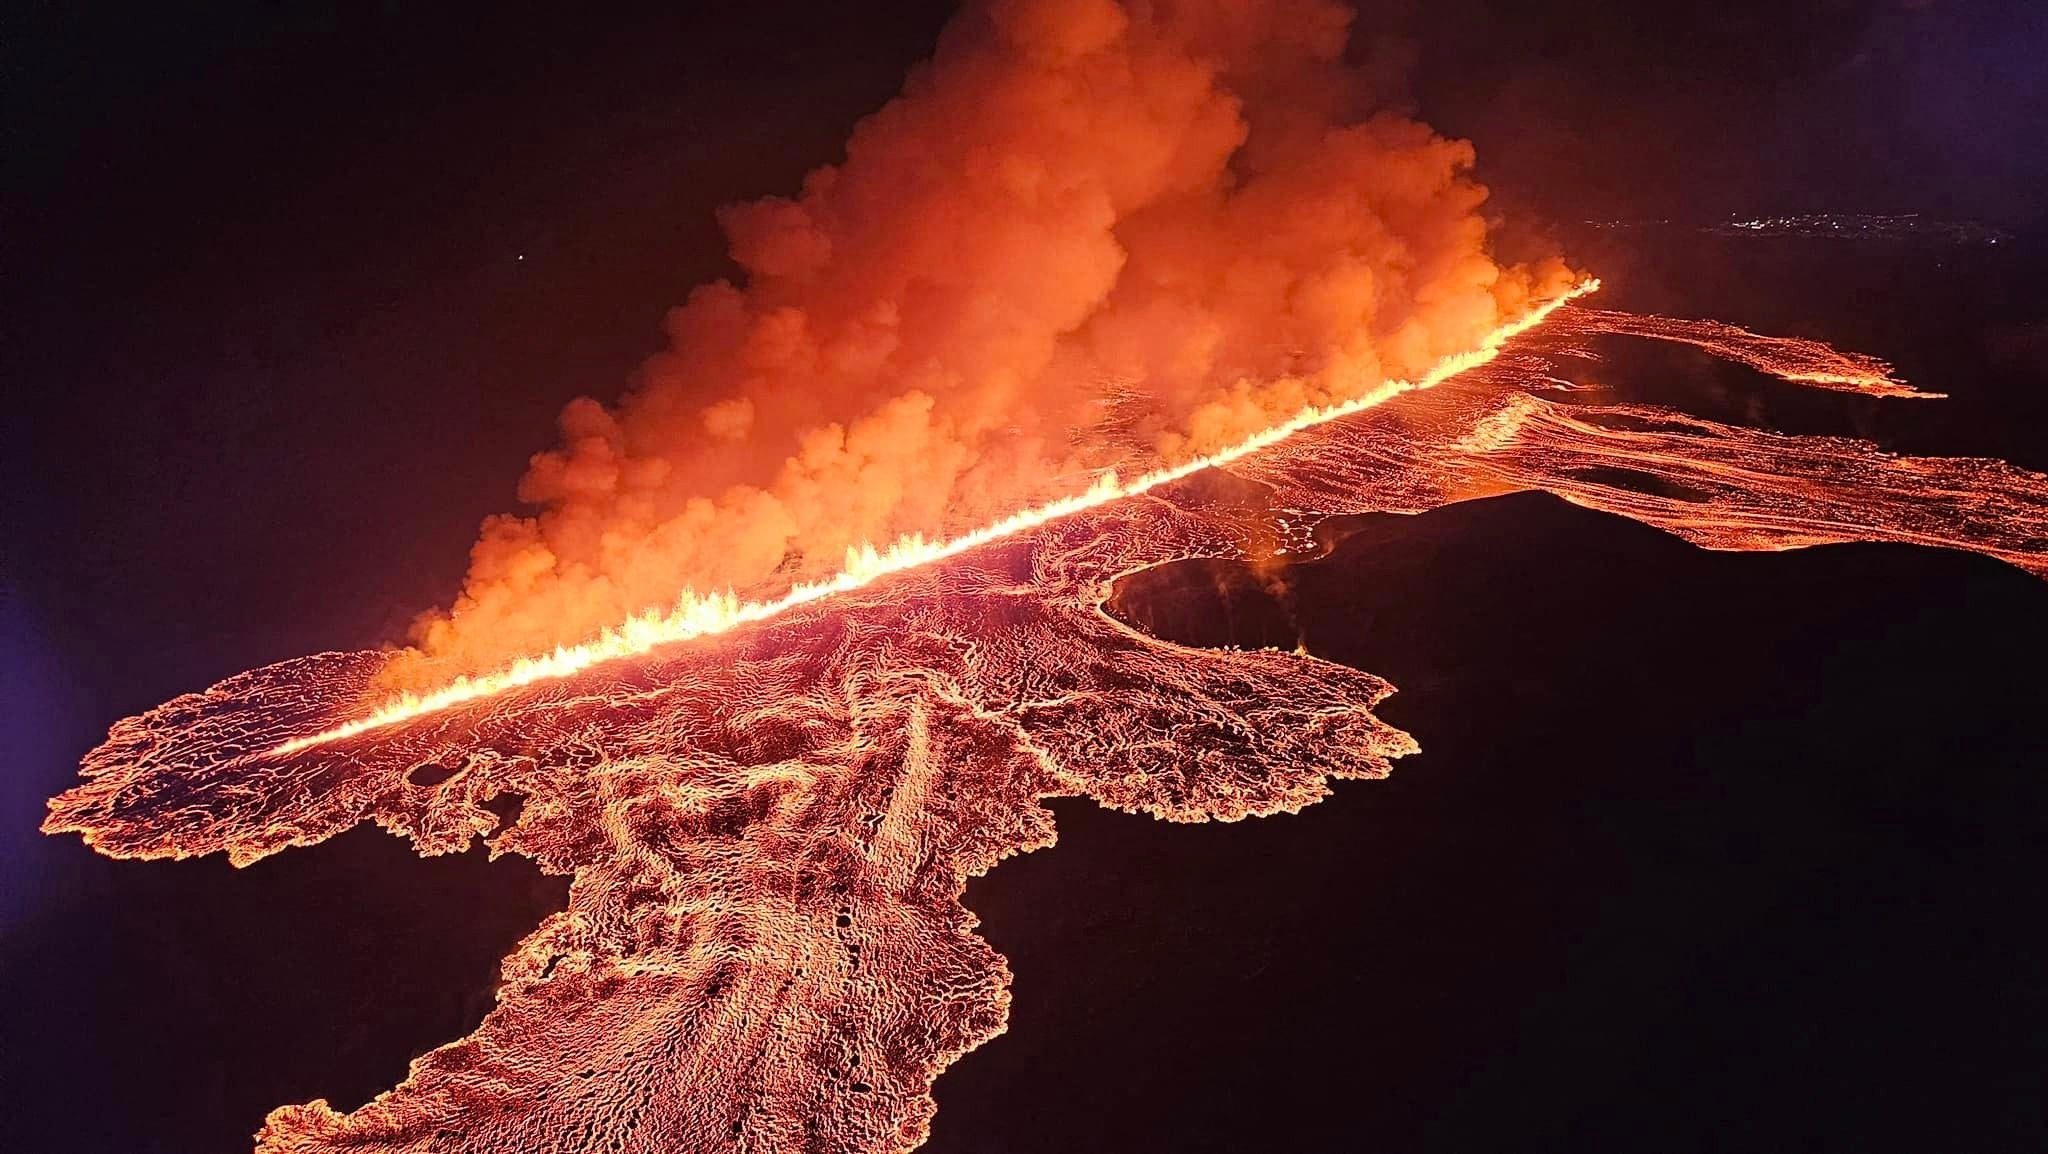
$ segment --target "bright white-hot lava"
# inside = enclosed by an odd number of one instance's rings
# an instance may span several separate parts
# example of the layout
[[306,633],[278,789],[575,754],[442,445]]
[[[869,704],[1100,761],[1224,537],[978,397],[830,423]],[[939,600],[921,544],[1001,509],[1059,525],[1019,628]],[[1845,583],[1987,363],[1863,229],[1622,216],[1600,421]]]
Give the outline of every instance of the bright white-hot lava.
[[1488,334],[1476,349],[1442,359],[1429,373],[1411,381],[1388,381],[1342,404],[1306,407],[1294,416],[1214,453],[1124,480],[1108,473],[1082,494],[1027,509],[997,522],[947,540],[930,542],[919,536],[903,537],[880,551],[868,544],[849,550],[844,568],[832,578],[797,585],[779,599],[744,602],[730,593],[708,595],[685,589],[669,612],[638,616],[590,641],[518,660],[496,673],[460,677],[441,689],[400,695],[365,716],[319,732],[283,742],[268,752],[277,756],[344,739],[540,681],[566,677],[606,661],[643,654],[659,646],[724,632],[745,624],[762,621],[793,608],[866,586],[885,576],[936,562],[1045,523],[1175,482],[1206,469],[1235,462],[1309,428],[1371,408],[1405,392],[1429,387],[1493,360],[1506,342],[1537,327],[1568,302],[1599,290],[1600,280],[1591,278]]
[[854,127],[841,158],[806,175],[800,188],[719,211],[736,276],[696,286],[664,319],[665,344],[619,392],[611,383],[563,408],[557,445],[534,456],[516,489],[520,507],[486,518],[450,602],[421,616],[380,680],[383,691],[425,691],[588,640],[634,617],[669,617],[682,588],[767,600],[800,583],[832,583],[848,551],[918,533],[934,543],[1079,491],[1111,469],[1124,476],[1217,454],[1309,407],[1343,403],[1384,380],[1412,380],[1582,279],[1553,246],[1496,228],[1472,147],[1413,119],[1352,41],[1360,16],[1339,0],[970,0],[896,98]]
[[[1313,805],[1340,779],[1381,777],[1419,744],[1373,714],[1390,683],[1300,652],[1188,649],[1133,629],[1104,610],[1121,577],[1186,558],[1235,559],[1328,515],[1425,511],[1458,501],[1536,489],[1719,549],[1766,550],[1865,539],[1971,550],[2048,577],[2048,478],[1995,461],[1900,457],[1853,438],[1785,436],[1640,405],[1590,403],[1582,367],[1610,339],[1675,341],[1793,383],[1877,397],[1917,396],[1878,359],[1708,321],[1639,316],[1569,304],[1599,287],[1550,256],[1525,265],[1498,260],[1470,147],[1395,112],[1346,49],[1351,11],[1327,0],[1119,5],[1108,0],[991,0],[973,3],[898,99],[856,128],[842,163],[813,172],[796,198],[771,197],[721,214],[742,281],[701,286],[666,322],[670,342],[618,404],[571,403],[559,448],[536,456],[520,495],[537,512],[487,521],[460,597],[421,626],[418,650],[319,654],[248,671],[115,724],[43,823],[118,858],[225,854],[238,866],[372,822],[434,855],[486,843],[573,879],[568,901],[504,958],[494,1007],[474,1031],[416,1059],[403,1083],[346,1113],[319,1099],[274,1110],[255,1139],[262,1154],[460,1154],[599,1149],[631,1154],[911,1150],[928,1135],[938,1074],[1007,1025],[1010,971],[961,902],[967,878],[1054,840],[1047,798],[1076,796],[1177,821],[1235,820]],[[1230,499],[1171,484],[1207,469]],[[1062,477],[1100,477],[1083,491],[1041,503]],[[1126,478],[1102,468],[1130,460],[1173,463]],[[1132,384],[1105,406],[1103,380]]]
[[[118,858],[225,854],[239,865],[373,821],[431,855],[487,843],[573,877],[568,907],[536,928],[502,963],[497,1005],[474,1032],[417,1059],[403,1083],[345,1114],[322,1100],[277,1108],[256,1139],[262,1154],[497,1154],[505,1150],[602,1148],[646,1154],[826,1149],[895,1154],[928,1134],[934,1079],[958,1056],[1004,1030],[1010,973],[961,902],[967,878],[1054,840],[1046,798],[1072,795],[1177,821],[1230,820],[1292,811],[1322,799],[1337,779],[1382,777],[1418,743],[1374,716],[1388,682],[1299,652],[1189,649],[1132,630],[1103,609],[1121,576],[1184,558],[1243,558],[1283,520],[1292,532],[1324,515],[1406,511],[1532,489],[1666,530],[1707,548],[1766,551],[1861,539],[1968,549],[2048,577],[2048,478],[1995,461],[1894,456],[1849,437],[1784,436],[1643,405],[1589,403],[1555,381],[1585,378],[1602,342],[1641,337],[1695,344],[1698,323],[1564,306],[1413,384],[1389,384],[1334,413],[1306,413],[1235,451],[1042,507],[972,537],[864,556],[807,600],[714,609],[664,627],[700,642],[672,646],[650,628],[629,660],[585,662],[383,728],[339,721],[372,692],[389,653],[319,654],[247,672],[118,723],[44,822]],[[1819,353],[1721,325],[1706,350],[1797,382]],[[310,743],[293,735],[353,725],[359,741]],[[1230,479],[1213,487],[1166,484],[1208,466]],[[1855,391],[1900,396],[1888,375]],[[509,795],[524,800],[510,819],[492,808]]]

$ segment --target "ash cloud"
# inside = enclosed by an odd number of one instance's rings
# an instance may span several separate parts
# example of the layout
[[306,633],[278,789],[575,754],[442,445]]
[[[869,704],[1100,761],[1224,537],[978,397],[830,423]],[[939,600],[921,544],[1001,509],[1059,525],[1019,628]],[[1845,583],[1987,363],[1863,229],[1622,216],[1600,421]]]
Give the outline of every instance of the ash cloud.
[[1493,258],[1470,146],[1387,108],[1368,71],[1346,64],[1354,12],[1323,0],[1121,4],[1103,0],[994,0],[961,12],[897,99],[856,125],[842,163],[812,171],[799,194],[731,206],[719,215],[743,278],[700,286],[665,321],[669,348],[649,360],[616,405],[582,397],[564,408],[559,446],[534,457],[518,494],[535,512],[485,522],[454,606],[425,616],[390,680],[422,683],[586,638],[632,614],[669,606],[682,588],[764,591],[838,568],[849,545],[967,529],[1042,498],[1079,491],[1103,468],[1138,469],[1211,451],[1312,404],[1354,397],[1386,377],[1413,375],[1572,279],[1558,259],[1507,267]]

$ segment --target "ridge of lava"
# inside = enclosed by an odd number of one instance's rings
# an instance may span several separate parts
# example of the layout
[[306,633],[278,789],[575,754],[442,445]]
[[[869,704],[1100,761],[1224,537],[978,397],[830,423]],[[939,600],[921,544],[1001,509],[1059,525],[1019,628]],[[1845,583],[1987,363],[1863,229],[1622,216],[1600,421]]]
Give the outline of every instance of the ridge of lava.
[[[1726,326],[1567,307],[1441,382],[1303,426],[1215,467],[1234,487],[1156,483],[803,604],[691,645],[661,645],[338,740],[290,745],[358,707],[385,658],[377,653],[326,653],[253,670],[116,724],[45,822],[119,858],[225,853],[238,865],[372,821],[431,855],[486,844],[572,878],[568,907],[545,920],[503,961],[496,1005],[474,1032],[420,1057],[395,1088],[347,1114],[320,1100],[274,1110],[257,1139],[260,1151],[909,1150],[929,1134],[933,1082],[951,1061],[1005,1029],[1011,974],[960,900],[968,878],[1055,840],[1047,798],[1073,795],[1175,821],[1229,820],[1293,811],[1327,796],[1334,780],[1382,777],[1419,744],[1372,712],[1395,687],[1378,677],[1296,652],[1186,649],[1124,626],[1102,608],[1120,576],[1179,558],[1240,558],[1296,547],[1321,516],[1417,511],[1532,489],[1663,529],[1708,549],[1761,550],[1870,539],[1972,550],[2048,577],[2048,478],[1997,461],[1895,456],[1854,438],[1779,435],[1645,405],[1548,399],[1610,339],[1673,340],[1791,381],[1884,397],[1912,395],[1879,361]],[[487,805],[510,794],[525,802],[508,823]]]

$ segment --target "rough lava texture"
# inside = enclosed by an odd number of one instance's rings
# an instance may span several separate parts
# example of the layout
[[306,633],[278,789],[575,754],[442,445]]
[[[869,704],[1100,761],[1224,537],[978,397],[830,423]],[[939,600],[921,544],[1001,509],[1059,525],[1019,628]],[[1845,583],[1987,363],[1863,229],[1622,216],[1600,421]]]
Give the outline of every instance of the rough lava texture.
[[[2048,576],[2048,479],[1992,461],[1899,458],[1852,439],[1778,436],[1641,406],[1577,404],[1538,397],[1611,332],[1685,340],[1692,324],[1570,308],[1481,371],[1306,432],[1218,474],[1095,510],[765,622],[281,758],[264,751],[359,711],[388,655],[325,654],[254,670],[121,723],[84,761],[85,782],[53,801],[46,830],[78,832],[107,855],[146,858],[225,852],[239,865],[373,820],[429,854],[459,851],[478,838],[573,878],[569,901],[504,960],[497,1006],[474,1033],[419,1058],[402,1084],[347,1115],[320,1101],[275,1110],[256,1139],[262,1152],[902,1151],[927,1136],[934,1079],[951,1061],[1005,1029],[1010,974],[960,901],[966,879],[1055,837],[1045,798],[1072,794],[1182,822],[1291,812],[1326,795],[1332,778],[1376,778],[1417,744],[1370,712],[1393,688],[1379,678],[1292,652],[1187,650],[1127,629],[1101,609],[1120,576],[1174,559],[1297,551],[1320,515],[1415,510],[1532,488],[1666,529],[1712,549],[1783,549],[1830,541],[1887,540],[1976,550]],[[1708,348],[1768,370],[1773,344],[1722,325]],[[484,803],[508,792],[524,802],[507,829]]]

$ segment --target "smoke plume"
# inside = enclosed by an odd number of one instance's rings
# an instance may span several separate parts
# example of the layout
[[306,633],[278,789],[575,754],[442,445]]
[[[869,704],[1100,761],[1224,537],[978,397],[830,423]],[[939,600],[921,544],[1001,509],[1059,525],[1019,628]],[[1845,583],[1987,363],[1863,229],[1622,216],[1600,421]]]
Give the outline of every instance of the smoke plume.
[[849,545],[967,529],[1039,499],[1083,490],[1099,471],[1177,462],[1236,440],[1312,404],[1348,399],[1387,378],[1415,374],[1571,279],[1560,261],[1505,268],[1491,256],[1471,147],[1379,105],[1369,75],[1345,62],[1353,12],[1327,0],[1146,2],[993,0],[962,12],[893,102],[855,126],[843,163],[812,171],[798,194],[728,207],[719,216],[743,278],[700,286],[665,321],[669,348],[648,361],[617,405],[582,397],[563,410],[560,445],[533,458],[518,495],[538,512],[486,521],[460,599],[418,623],[415,650],[393,666],[396,680],[429,680],[582,639],[632,614],[672,604],[681,588],[759,590],[838,569]]

